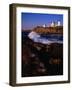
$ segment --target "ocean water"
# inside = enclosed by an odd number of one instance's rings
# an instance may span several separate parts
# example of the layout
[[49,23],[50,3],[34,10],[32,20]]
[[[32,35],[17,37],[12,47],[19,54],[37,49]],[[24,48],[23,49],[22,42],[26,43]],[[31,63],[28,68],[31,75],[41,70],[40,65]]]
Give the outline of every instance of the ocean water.
[[[41,34],[40,37],[37,37],[36,33],[34,36],[34,34],[30,36],[33,38],[31,38],[29,37],[31,39],[35,42],[39,42],[45,44],[58,43],[63,43],[63,35],[55,34],[48,34],[44,35],[46,34]],[[29,34],[30,33],[24,32],[22,34],[23,39],[24,37],[28,37]],[[39,34],[38,33],[38,35],[39,35]]]

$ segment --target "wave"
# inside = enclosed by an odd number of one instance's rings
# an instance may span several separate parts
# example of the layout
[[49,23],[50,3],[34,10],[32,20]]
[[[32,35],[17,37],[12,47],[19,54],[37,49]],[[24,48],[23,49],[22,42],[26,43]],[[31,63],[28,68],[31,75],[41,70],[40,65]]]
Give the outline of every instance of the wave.
[[[53,43],[61,43],[61,44],[63,43],[63,39],[60,40],[59,41],[60,37],[59,36],[53,36],[53,37],[51,36],[51,39],[49,35],[49,38],[46,37],[43,37],[37,33],[33,31],[28,34],[28,36],[31,40],[33,40],[34,42],[42,43],[42,44],[48,44],[48,45]],[[54,38],[54,37],[56,37]],[[48,36],[48,35],[47,35]],[[62,38],[62,37],[61,38]]]

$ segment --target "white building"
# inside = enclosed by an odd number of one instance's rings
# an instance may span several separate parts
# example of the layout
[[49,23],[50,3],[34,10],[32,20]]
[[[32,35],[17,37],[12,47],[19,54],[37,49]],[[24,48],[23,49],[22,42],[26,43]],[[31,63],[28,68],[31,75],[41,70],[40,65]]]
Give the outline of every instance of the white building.
[[61,26],[61,24],[59,20],[57,23],[53,22],[51,23],[51,27],[60,26]]
[[52,22],[51,25],[51,27],[54,27],[55,26],[55,22]]
[[44,29],[46,26],[46,24],[43,24]]

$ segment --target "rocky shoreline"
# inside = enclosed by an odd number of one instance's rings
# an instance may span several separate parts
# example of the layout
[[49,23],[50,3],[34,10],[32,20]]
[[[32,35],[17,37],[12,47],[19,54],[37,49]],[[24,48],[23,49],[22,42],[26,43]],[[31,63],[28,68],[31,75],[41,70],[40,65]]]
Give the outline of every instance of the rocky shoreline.
[[45,46],[45,44],[33,42],[32,40],[26,37],[27,38],[23,38],[22,41],[22,77],[26,77],[37,76],[47,76],[58,75],[62,75],[63,73],[63,44],[53,43],[49,45],[46,44]]

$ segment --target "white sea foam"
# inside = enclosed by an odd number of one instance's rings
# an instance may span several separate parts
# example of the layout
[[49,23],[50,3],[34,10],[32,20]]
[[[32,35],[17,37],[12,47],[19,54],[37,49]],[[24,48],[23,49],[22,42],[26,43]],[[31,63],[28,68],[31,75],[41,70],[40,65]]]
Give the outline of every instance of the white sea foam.
[[37,33],[33,31],[29,33],[28,36],[29,38],[35,42],[38,42],[44,44],[48,44],[49,45],[53,43],[61,43],[62,44],[64,42],[56,39],[54,39],[48,40],[50,39],[43,38]]

